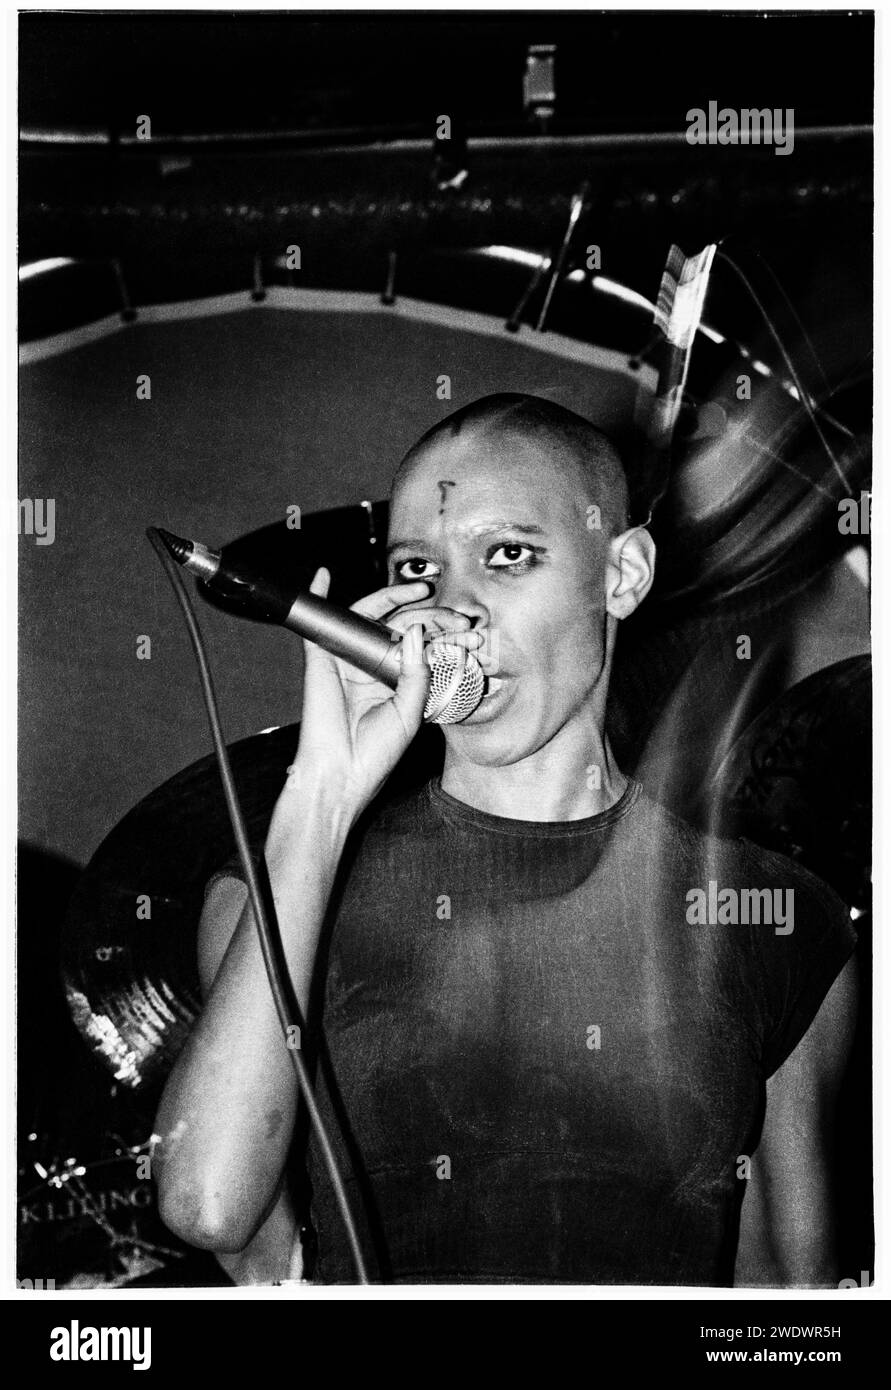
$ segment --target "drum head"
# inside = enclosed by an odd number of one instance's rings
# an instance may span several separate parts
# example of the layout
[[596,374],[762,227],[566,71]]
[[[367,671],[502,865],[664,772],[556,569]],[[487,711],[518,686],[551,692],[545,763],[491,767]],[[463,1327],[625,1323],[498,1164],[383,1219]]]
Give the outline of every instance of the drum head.
[[[73,894],[62,932],[62,974],[69,1008],[82,1037],[123,1086],[145,1092],[158,1090],[183,1045],[201,1005],[197,966],[197,929],[209,877],[237,854],[215,757],[211,755],[185,769],[142,800],[111,832],[94,855]],[[290,725],[242,740],[228,749],[251,848],[261,853],[271,815],[298,745],[298,725]],[[394,792],[425,780],[441,766],[442,740],[438,729],[424,726],[387,784]]]
[[719,806],[719,834],[743,836],[798,861],[833,887],[845,902],[862,914],[870,908],[871,728],[871,662],[864,655],[836,663],[803,680],[772,703],[741,735],[716,773],[713,790]]

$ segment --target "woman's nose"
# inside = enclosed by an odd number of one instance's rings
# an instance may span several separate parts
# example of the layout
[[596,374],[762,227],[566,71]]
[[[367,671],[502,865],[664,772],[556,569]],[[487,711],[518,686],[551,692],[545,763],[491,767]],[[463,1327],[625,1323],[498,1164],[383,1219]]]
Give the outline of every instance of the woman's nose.
[[436,603],[462,614],[468,618],[471,628],[484,626],[488,619],[488,611],[471,584],[464,580],[460,576],[445,574],[437,585],[436,596]]

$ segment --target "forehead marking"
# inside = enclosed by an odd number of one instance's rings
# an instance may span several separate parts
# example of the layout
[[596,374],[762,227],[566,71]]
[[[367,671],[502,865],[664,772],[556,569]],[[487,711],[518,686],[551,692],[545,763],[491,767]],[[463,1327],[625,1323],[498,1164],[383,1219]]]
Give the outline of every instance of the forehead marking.
[[446,491],[446,487],[453,487],[457,484],[452,480],[439,480],[437,485],[440,491],[440,501],[439,516],[443,515],[445,511],[445,506],[448,495]]

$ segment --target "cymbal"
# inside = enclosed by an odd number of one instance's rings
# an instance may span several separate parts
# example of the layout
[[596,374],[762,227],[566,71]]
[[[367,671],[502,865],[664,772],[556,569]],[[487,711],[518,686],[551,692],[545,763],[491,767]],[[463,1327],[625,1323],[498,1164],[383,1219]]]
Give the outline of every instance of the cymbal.
[[869,656],[856,656],[833,664],[807,677],[772,702],[741,734],[716,772],[712,789],[721,834],[744,837],[798,861],[831,886],[847,904],[864,914],[871,902],[870,861],[871,829],[871,664]]
[[[346,606],[387,584],[387,570],[385,553],[389,506],[385,502],[363,503],[321,511],[302,517],[292,518],[300,524],[294,527],[288,517],[242,535],[219,547],[225,560],[257,571],[286,588],[308,588],[314,573],[322,565],[331,572],[330,600]],[[202,598],[215,607],[257,621],[255,610],[243,611],[234,597],[218,593],[199,583],[197,589]],[[201,537],[206,543],[214,538]]]
[[[195,1021],[201,1000],[197,968],[197,932],[207,880],[237,854],[215,757],[211,755],[192,764],[145,797],[113,829],[91,859],[72,896],[62,930],[61,967],[67,1001],[75,1023],[88,1045],[121,1085],[144,1093],[161,1085]],[[300,726],[293,724],[241,740],[228,749],[251,848],[260,853],[274,806],[297,748]],[[442,739],[438,728],[423,727],[388,784],[392,789],[425,781],[441,764]]]

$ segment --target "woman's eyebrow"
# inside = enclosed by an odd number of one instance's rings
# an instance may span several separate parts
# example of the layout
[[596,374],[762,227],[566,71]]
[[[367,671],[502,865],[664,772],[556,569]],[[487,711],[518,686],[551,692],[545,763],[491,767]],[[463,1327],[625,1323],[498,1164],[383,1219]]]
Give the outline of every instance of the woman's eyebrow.
[[387,546],[386,554],[388,556],[396,550],[405,548],[416,549],[423,549],[427,543],[423,539],[415,538],[408,538],[394,541]]
[[507,530],[524,535],[531,535],[544,536],[546,533],[544,528],[538,525],[510,520],[492,520],[470,525],[467,529],[468,533],[476,536],[489,534]]
[[[476,537],[507,531],[530,536],[542,536],[546,534],[545,529],[536,524],[525,523],[504,519],[493,519],[460,528],[470,535]],[[406,548],[424,549],[430,543],[419,538],[396,539],[389,544],[386,552],[388,556],[396,550]]]

